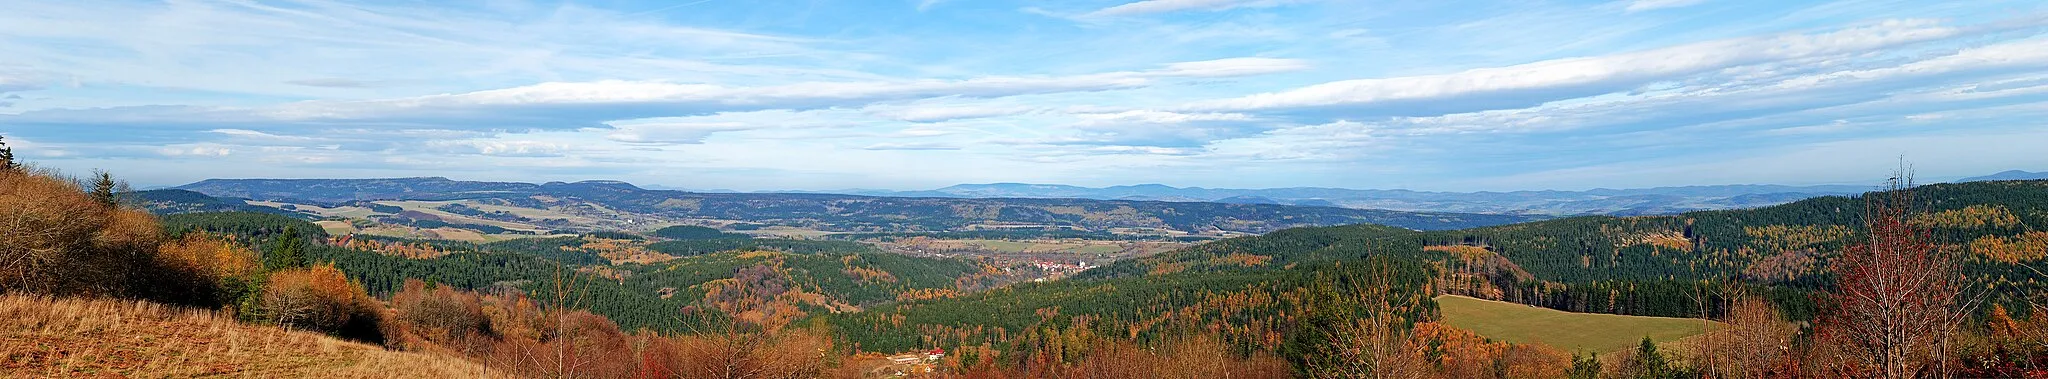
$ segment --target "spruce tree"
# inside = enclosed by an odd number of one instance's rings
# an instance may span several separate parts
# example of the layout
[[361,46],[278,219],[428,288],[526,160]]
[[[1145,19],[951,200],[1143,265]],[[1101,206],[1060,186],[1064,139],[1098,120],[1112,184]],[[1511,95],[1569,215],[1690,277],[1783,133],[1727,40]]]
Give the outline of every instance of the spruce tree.
[[1573,379],[1598,379],[1602,371],[1602,365],[1598,357],[1598,353],[1593,353],[1589,356],[1582,356],[1575,354],[1572,359],[1572,367],[1567,373],[1567,377]]
[[1640,366],[1641,371],[1638,377],[1643,378],[1664,378],[1673,376],[1673,372],[1665,358],[1658,350],[1654,342],[1647,336],[1642,339],[1636,352],[1636,359]]
[[266,255],[266,261],[272,270],[278,270],[292,268],[304,267],[308,265],[305,255],[305,242],[295,227],[286,227],[282,235],[276,239]]
[[110,206],[114,206],[118,205],[118,199],[116,196],[116,191],[118,184],[112,177],[110,172],[102,170],[95,170],[95,177],[91,194],[93,199],[104,205]]
[[5,145],[4,136],[0,136],[0,170],[14,170],[19,168],[15,161],[14,155],[11,148]]

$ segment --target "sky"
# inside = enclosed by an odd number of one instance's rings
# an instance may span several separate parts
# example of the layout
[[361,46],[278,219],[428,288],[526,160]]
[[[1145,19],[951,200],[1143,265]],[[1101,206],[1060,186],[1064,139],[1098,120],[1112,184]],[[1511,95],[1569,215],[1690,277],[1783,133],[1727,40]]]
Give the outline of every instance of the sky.
[[2048,1],[1802,1],[1662,0],[1580,1],[1114,0],[633,1],[32,1],[0,1],[0,134],[22,160],[75,173],[102,168],[141,186],[182,184],[208,178],[352,178],[436,176],[467,180],[526,181],[618,180],[671,188],[770,189],[927,189],[962,183],[1017,182],[1101,186],[1147,183],[1228,188],[1327,187],[1467,191],[1731,184],[1877,184],[1904,156],[1922,178],[1956,178],[2048,166]]

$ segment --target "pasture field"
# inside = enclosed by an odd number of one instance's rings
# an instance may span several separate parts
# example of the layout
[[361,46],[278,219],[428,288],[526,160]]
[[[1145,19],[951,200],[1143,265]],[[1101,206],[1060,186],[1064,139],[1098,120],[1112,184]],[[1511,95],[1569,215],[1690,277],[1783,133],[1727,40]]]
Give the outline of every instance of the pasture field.
[[1646,336],[1661,344],[1703,333],[1712,322],[1698,319],[1632,316],[1567,312],[1538,307],[1452,295],[1435,297],[1445,321],[1455,327],[1471,331],[1491,339],[1517,343],[1534,343],[1548,345],[1566,352],[1590,352],[1607,353],[1633,348]]

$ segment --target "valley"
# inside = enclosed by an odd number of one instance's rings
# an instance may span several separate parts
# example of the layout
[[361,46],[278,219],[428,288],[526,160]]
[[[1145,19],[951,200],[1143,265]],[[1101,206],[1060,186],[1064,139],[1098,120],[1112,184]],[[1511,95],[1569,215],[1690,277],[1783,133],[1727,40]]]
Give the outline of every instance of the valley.
[[2048,1],[1688,0],[1495,1],[1285,0],[975,0],[822,1],[598,0],[380,1],[295,0],[0,0],[0,261],[0,378],[1041,379],[2048,379],[2048,118]]

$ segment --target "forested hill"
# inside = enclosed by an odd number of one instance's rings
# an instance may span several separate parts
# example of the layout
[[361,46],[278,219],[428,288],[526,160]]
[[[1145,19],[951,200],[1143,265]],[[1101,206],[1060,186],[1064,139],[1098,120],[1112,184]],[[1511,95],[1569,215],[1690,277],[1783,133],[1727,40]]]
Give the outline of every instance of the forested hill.
[[674,218],[709,218],[771,223],[848,232],[960,231],[974,225],[991,224],[1073,227],[1096,231],[1114,228],[1158,228],[1194,233],[1222,231],[1248,233],[1260,233],[1292,227],[1369,223],[1421,230],[1440,230],[1515,223],[1544,218],[1540,216],[1410,212],[1285,205],[1071,199],[984,199],[877,197],[811,194],[705,193],[642,189],[627,183],[606,181],[540,184],[454,181],[443,178],[408,178],[404,179],[307,179],[303,180],[215,179],[178,187],[215,196],[290,202],[340,202],[364,200],[485,200],[506,205],[534,208],[573,207],[585,202],[610,210]]
[[547,294],[551,283],[570,283],[578,297],[575,307],[589,309],[629,328],[647,327],[666,332],[681,332],[707,319],[744,316],[729,310],[740,306],[775,314],[782,323],[809,313],[843,312],[897,300],[900,296],[961,291],[1012,281],[993,268],[967,259],[919,257],[880,252],[859,244],[831,241],[748,240],[759,244],[721,247],[655,262],[608,264],[606,257],[622,251],[688,251],[692,246],[639,245],[645,241],[618,240],[596,235],[519,239],[480,244],[453,241],[404,239],[361,235],[332,237],[310,222],[280,215],[234,212],[177,214],[163,217],[163,228],[172,235],[201,232],[223,235],[272,252],[291,247],[309,263],[331,264],[374,295],[388,298],[409,278],[465,290],[490,291],[514,289],[533,294]]
[[244,199],[228,198],[219,198],[193,191],[174,189],[160,189],[122,193],[117,196],[124,202],[135,205],[159,214],[174,214],[212,212],[248,212],[282,214],[298,217],[303,216],[286,210],[248,204]]
[[[1244,270],[1244,265],[1234,263],[1250,258],[1278,266],[1376,256],[1404,257],[1443,262],[1449,276],[1464,280],[1448,290],[1470,291],[1479,296],[1535,303],[1579,300],[1558,292],[1569,288],[1590,289],[1622,283],[1729,281],[1811,288],[1825,280],[1827,262],[1859,233],[1863,203],[1860,197],[1829,196],[1758,209],[1692,212],[1679,215],[1632,217],[1587,216],[1510,225],[1446,231],[1409,231],[1364,225],[1283,230],[1261,236],[1230,239],[1136,260],[1117,263],[1080,274],[1080,278],[1113,278],[1182,271],[1209,272]],[[1911,221],[1928,229],[1936,242],[1966,252],[1967,274],[2000,293],[2034,293],[2045,279],[2032,269],[2048,269],[2048,180],[1932,184],[1913,189],[1921,212]]]
[[[918,345],[917,335],[900,329],[935,331],[949,343],[1029,344],[1048,330],[1058,332],[1083,324],[1094,333],[1113,332],[1141,336],[1181,328],[1224,330],[1231,339],[1248,346],[1282,346],[1298,338],[1314,338],[1314,331],[1273,327],[1275,318],[1313,317],[1315,296],[1358,291],[1354,283],[1388,282],[1371,277],[1394,277],[1390,290],[1465,294],[1573,311],[1699,318],[1699,296],[1720,284],[1746,286],[1779,303],[1789,318],[1808,319],[1815,313],[1809,294],[1825,288],[1826,263],[1858,233],[1863,202],[1859,198],[1834,196],[1757,209],[1695,212],[1670,216],[1630,217],[1592,216],[1450,231],[1415,231],[1374,225],[1298,228],[1213,242],[1094,269],[1060,282],[1024,285],[953,298],[903,303],[833,318],[847,338],[859,343],[892,347]],[[1913,190],[1923,212],[1912,221],[1929,229],[1937,242],[1968,252],[1965,274],[1997,302],[2013,302],[2008,296],[2043,293],[2047,278],[2024,266],[2048,270],[2048,180],[1924,185]],[[1431,317],[1432,302],[1422,301],[1411,317]]]

